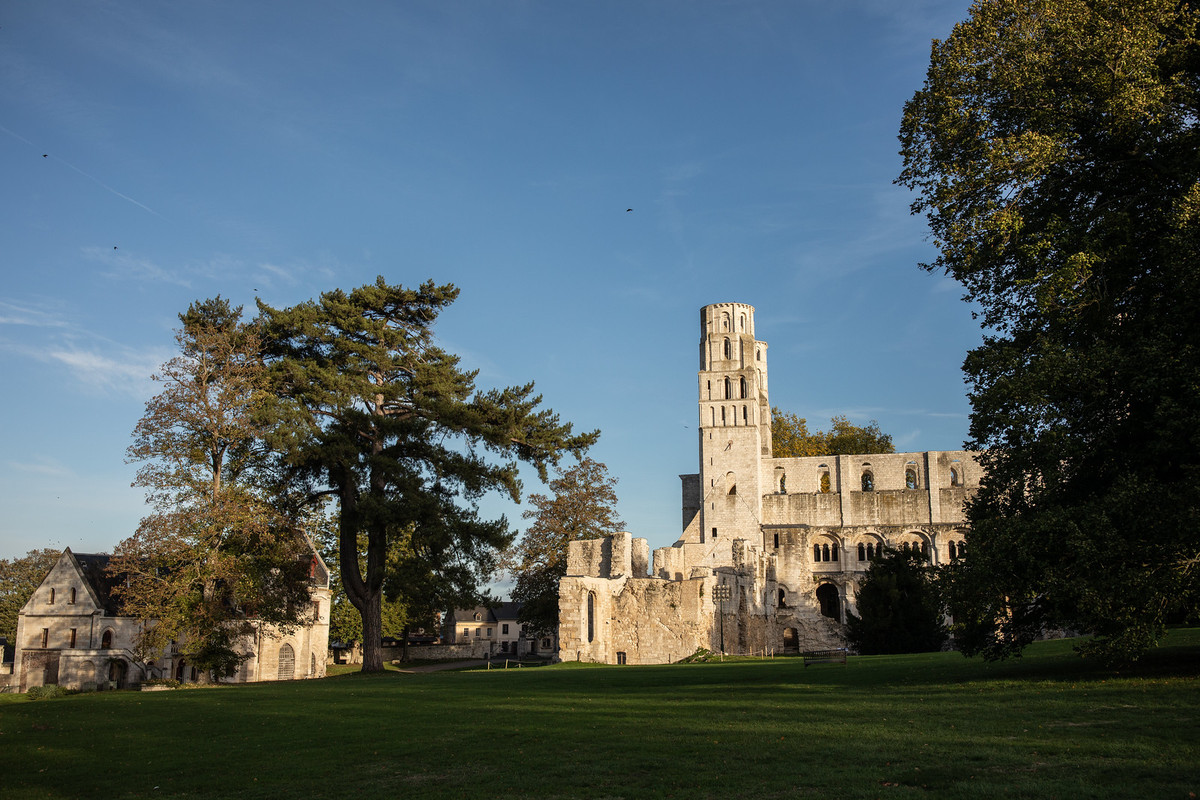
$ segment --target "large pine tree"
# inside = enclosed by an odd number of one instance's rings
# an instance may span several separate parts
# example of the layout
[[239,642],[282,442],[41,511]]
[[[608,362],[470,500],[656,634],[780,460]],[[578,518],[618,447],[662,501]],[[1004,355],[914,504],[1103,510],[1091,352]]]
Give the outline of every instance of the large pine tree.
[[[518,501],[521,491],[517,462],[533,464],[541,478],[566,453],[581,454],[599,434],[576,435],[533,393],[533,384],[477,392],[474,373],[460,369],[459,358],[436,345],[432,329],[439,313],[459,295],[457,287],[426,282],[414,290],[388,284],[381,278],[350,292],[336,290],[283,311],[260,303],[261,321],[276,392],[286,402],[288,422],[274,441],[290,474],[312,496],[333,495],[339,502],[340,577],[348,598],[363,618],[364,671],[382,671],[381,612],[385,578],[391,568],[412,608],[459,607],[476,603],[480,583],[490,578],[498,553],[513,540],[506,519],[482,519],[476,503],[483,494],[498,489]],[[388,566],[388,544],[399,536],[411,536],[403,563]],[[366,534],[365,564],[360,563],[359,534]]]

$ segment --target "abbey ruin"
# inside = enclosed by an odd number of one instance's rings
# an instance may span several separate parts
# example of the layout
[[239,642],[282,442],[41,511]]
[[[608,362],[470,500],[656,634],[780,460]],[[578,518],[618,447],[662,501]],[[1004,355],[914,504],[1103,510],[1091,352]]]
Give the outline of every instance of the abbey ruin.
[[650,553],[647,540],[626,534],[570,544],[567,575],[560,583],[559,657],[566,660],[637,664],[666,663],[704,649],[739,653],[819,650],[843,646],[846,615],[855,611],[855,586],[881,548],[918,548],[935,565],[957,557],[963,551],[964,502],[978,485],[981,468],[972,452],[956,451],[773,458],[766,343],[755,339],[753,306],[723,302],[702,308],[698,391],[699,473],[682,475],[682,535],[673,545]]

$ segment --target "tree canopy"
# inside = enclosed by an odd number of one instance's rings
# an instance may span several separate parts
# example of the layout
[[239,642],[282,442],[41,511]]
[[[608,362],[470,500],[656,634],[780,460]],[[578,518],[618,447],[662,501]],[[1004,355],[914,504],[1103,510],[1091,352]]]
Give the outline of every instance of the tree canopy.
[[[289,477],[311,497],[334,496],[338,500],[340,577],[348,598],[363,618],[364,671],[382,671],[381,614],[385,576],[394,571],[410,605],[423,608],[469,607],[479,599],[479,585],[491,575],[499,552],[513,540],[506,519],[481,519],[477,499],[494,489],[520,499],[519,461],[532,465],[541,477],[565,454],[581,454],[598,437],[596,433],[577,435],[535,396],[532,384],[477,392],[474,372],[462,370],[458,357],[437,346],[432,331],[439,313],[457,298],[457,287],[426,282],[416,289],[389,286],[383,278],[351,291],[328,291],[317,299],[280,311],[260,302],[261,326],[275,391],[284,403],[286,423],[272,439]],[[407,555],[389,567],[388,546],[400,536],[411,536]],[[365,565],[361,561],[360,534],[366,534]]]
[[568,468],[558,467],[557,475],[549,484],[552,495],[532,494],[527,499],[533,507],[522,514],[531,523],[507,557],[506,569],[517,578],[512,598],[523,603],[518,619],[530,635],[538,636],[557,631],[559,616],[559,581],[566,574],[568,545],[572,541],[598,538],[621,531],[625,525],[617,516],[616,478],[610,477],[604,464],[585,457]]
[[180,318],[184,325],[176,336],[181,353],[163,365],[154,379],[163,385],[162,391],[146,403],[146,413],[138,423],[127,456],[141,465],[134,485],[144,487],[153,511],[142,520],[135,534],[118,545],[108,570],[125,578],[114,590],[127,614],[155,624],[143,626],[138,647],[144,657],[154,658],[175,640],[193,665],[206,675],[229,676],[248,655],[239,649],[239,639],[250,631],[250,618],[286,627],[299,622],[300,609],[307,609],[310,552],[290,518],[277,509],[266,469],[266,454],[261,443],[271,425],[265,368],[260,359],[258,336],[240,321],[241,311],[219,298],[192,305]]
[[31,550],[24,557],[9,559],[0,559],[0,636],[6,637],[10,644],[16,644],[16,632],[20,610],[43,580],[61,555],[60,551],[48,549]]
[[1010,656],[1049,627],[1097,634],[1086,650],[1112,657],[1135,657],[1157,640],[1170,614],[1196,615],[1200,590],[1200,433],[1200,128],[1200,8],[1173,0],[979,0],[947,40],[934,42],[926,83],[906,105],[900,134],[904,167],[898,182],[918,192],[912,211],[926,215],[940,255],[924,267],[959,280],[985,327],[985,341],[964,362],[973,407],[969,447],[982,450],[986,476],[969,509],[968,556],[950,569],[949,591],[963,649],[995,657]]
[[849,615],[847,623],[847,638],[858,653],[866,655],[923,652],[940,650],[948,635],[942,620],[942,607],[932,566],[928,564],[920,549],[901,549],[887,549],[872,561],[862,582],[856,591],[856,603],[859,616]]
[[890,435],[883,433],[874,419],[866,426],[855,426],[844,416],[833,416],[829,431],[809,431],[806,418],[772,407],[772,448],[774,457],[782,458],[830,455],[843,455],[896,452]]

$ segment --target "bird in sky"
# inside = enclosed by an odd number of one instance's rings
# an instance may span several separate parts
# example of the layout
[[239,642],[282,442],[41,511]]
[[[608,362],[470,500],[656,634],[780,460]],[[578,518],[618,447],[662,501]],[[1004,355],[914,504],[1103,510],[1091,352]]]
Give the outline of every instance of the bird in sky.
[[632,212],[633,209],[631,208],[627,208],[627,213],[630,212]]

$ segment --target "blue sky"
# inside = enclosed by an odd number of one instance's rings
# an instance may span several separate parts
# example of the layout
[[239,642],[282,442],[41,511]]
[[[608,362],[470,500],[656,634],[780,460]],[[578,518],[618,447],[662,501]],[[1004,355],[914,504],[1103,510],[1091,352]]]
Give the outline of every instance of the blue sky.
[[[841,2],[205,2],[67,2],[5,3],[0,13],[0,375],[0,558],[41,546],[106,551],[132,532],[146,507],[123,455],[154,386],[149,375],[171,355],[177,316],[193,300],[220,294],[252,310],[256,296],[278,307],[375,280],[411,285],[430,278],[459,285],[462,297],[438,322],[441,342],[479,372],[481,388],[535,381],[547,404],[582,429],[603,431],[594,453],[619,480],[620,513],[634,534],[664,547],[680,532],[679,474],[697,470],[696,383],[699,307],[716,301],[754,304],[758,336],[769,343],[771,402],[824,428],[833,413],[880,423],[902,450],[958,449],[966,437],[968,406],[959,365],[980,334],[957,285],[916,265],[934,257],[923,220],[908,215],[909,193],[891,184],[900,169],[896,136],[903,103],[923,82],[931,38],[944,38],[967,11],[967,0],[845,0]],[[520,507],[494,499],[486,508],[520,524]]]

